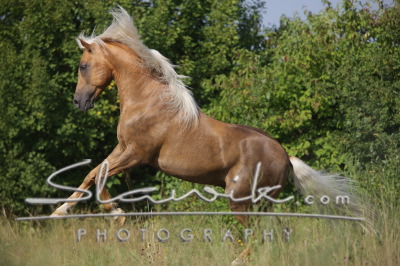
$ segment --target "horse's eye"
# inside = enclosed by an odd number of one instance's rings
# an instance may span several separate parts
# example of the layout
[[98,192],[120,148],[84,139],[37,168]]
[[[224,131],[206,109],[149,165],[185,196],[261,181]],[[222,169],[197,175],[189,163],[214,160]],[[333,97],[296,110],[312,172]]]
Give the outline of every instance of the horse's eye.
[[80,67],[81,72],[82,71],[87,69],[87,64],[81,64]]

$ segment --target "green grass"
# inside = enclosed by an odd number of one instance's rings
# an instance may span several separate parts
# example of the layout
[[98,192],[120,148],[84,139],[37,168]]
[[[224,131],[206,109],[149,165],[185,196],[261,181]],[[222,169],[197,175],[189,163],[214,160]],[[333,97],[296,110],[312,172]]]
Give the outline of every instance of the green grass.
[[[179,217],[155,217],[147,219],[138,219],[128,218],[124,227],[118,227],[111,218],[94,218],[32,222],[18,222],[1,217],[0,240],[0,265],[151,265],[228,265],[245,247],[251,243],[252,252],[246,265],[400,265],[400,224],[398,207],[389,202],[384,205],[382,200],[375,224],[376,234],[366,233],[357,222],[306,218],[282,218],[266,217],[258,219],[251,228],[256,236],[250,239],[249,243],[244,243],[243,228],[235,223],[227,222],[226,217],[213,216]],[[183,242],[179,236],[180,231],[187,228],[191,229],[194,236],[191,242]],[[122,228],[128,230],[131,235],[127,242],[119,242],[115,234]],[[157,231],[164,228],[170,232],[170,238],[165,242],[159,242],[156,237]],[[96,229],[107,230],[107,242],[96,242]],[[203,229],[211,229],[213,243],[203,242]],[[235,241],[221,241],[226,230],[230,230]],[[262,242],[264,228],[269,232],[273,228],[273,240],[267,237],[266,242]],[[88,233],[77,243],[76,234],[81,227]],[[283,231],[285,227],[293,230],[287,242]],[[140,229],[146,229],[145,239],[142,243]],[[121,233],[121,237],[127,236]]]

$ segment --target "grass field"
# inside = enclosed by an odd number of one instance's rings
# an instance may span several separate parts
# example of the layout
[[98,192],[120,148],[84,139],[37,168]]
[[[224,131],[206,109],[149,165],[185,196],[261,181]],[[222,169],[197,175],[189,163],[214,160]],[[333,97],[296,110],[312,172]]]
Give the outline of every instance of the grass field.
[[[249,237],[248,243],[244,242],[243,228],[235,223],[227,222],[227,217],[215,216],[194,216],[154,217],[147,219],[128,218],[124,226],[118,227],[111,218],[94,218],[44,221],[36,222],[17,222],[3,217],[1,221],[0,236],[0,265],[228,265],[247,245],[251,245],[252,252],[245,265],[400,265],[400,227],[398,207],[388,204],[380,204],[374,227],[377,233],[366,233],[357,222],[308,218],[284,218],[265,217],[260,219],[251,226],[255,237]],[[178,235],[185,229],[192,230],[183,232],[184,238],[189,238],[189,233],[193,234],[193,239],[186,243]],[[205,228],[211,230],[210,238],[213,242],[203,240]],[[160,242],[157,237],[157,232],[162,239],[167,238],[166,232],[159,229],[167,229],[170,235],[168,240]],[[87,231],[77,242],[77,233],[80,228]],[[105,238],[101,236],[96,243],[96,230],[102,233],[107,232]],[[283,229],[292,230],[288,242]],[[268,233],[272,232],[273,238],[267,236],[263,237],[263,229]],[[116,235],[121,229],[119,237],[127,240],[121,243]],[[231,234],[232,238],[227,235],[227,229]],[[146,230],[143,234],[143,241],[141,229]],[[126,231],[130,234],[129,238]]]

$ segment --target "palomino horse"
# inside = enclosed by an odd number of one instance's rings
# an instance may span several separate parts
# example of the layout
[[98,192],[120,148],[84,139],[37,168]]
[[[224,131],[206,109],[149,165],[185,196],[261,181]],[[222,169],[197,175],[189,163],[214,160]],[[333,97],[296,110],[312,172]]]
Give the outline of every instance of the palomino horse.
[[[87,37],[80,35],[77,40],[80,47],[84,50],[78,72],[79,77],[73,102],[76,107],[83,111],[93,108],[94,102],[113,79],[117,83],[120,102],[120,117],[117,130],[118,144],[107,158],[109,165],[109,176],[115,175],[130,168],[144,164],[148,164],[166,173],[184,180],[223,187],[227,194],[232,193],[234,198],[242,198],[248,196],[251,192],[253,176],[257,163],[261,162],[260,174],[258,178],[257,188],[281,186],[268,195],[275,199],[285,186],[289,178],[293,178],[297,187],[304,193],[309,188],[316,192],[331,194],[342,192],[345,184],[342,180],[322,174],[312,169],[296,157],[289,157],[279,142],[260,130],[252,127],[224,123],[211,118],[200,111],[190,92],[185,86],[169,61],[158,52],[147,48],[141,41],[131,18],[123,8],[111,13],[115,16],[112,23],[101,35]],[[79,188],[85,190],[95,183],[100,164],[88,174]],[[229,200],[231,211],[247,211],[252,201],[237,201]],[[66,202],[54,211],[53,215],[66,215],[68,209],[77,202]],[[105,204],[105,210],[114,213],[123,213],[113,203]],[[100,193],[103,200],[111,199],[108,191],[104,188]],[[74,192],[69,199],[76,199],[82,196],[82,192]],[[241,223],[245,224],[246,216],[236,216]],[[124,217],[117,218],[123,223]]]

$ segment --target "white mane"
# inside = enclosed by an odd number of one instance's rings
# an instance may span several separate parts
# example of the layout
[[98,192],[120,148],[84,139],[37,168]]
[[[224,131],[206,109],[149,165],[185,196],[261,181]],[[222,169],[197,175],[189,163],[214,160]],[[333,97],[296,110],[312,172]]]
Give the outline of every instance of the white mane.
[[162,77],[169,86],[167,94],[171,100],[168,102],[170,109],[181,112],[182,118],[186,128],[187,127],[198,121],[199,110],[190,90],[187,89],[181,79],[186,77],[176,73],[173,66],[167,58],[166,58],[157,51],[146,47],[140,39],[138,32],[133,23],[132,19],[126,11],[121,6],[120,8],[111,12],[114,18],[112,24],[100,35],[84,36],[83,32],[78,36],[77,41],[80,48],[84,48],[79,40],[81,39],[88,43],[95,43],[105,47],[104,39],[111,39],[124,44],[134,51],[143,61],[144,66],[161,74]]

